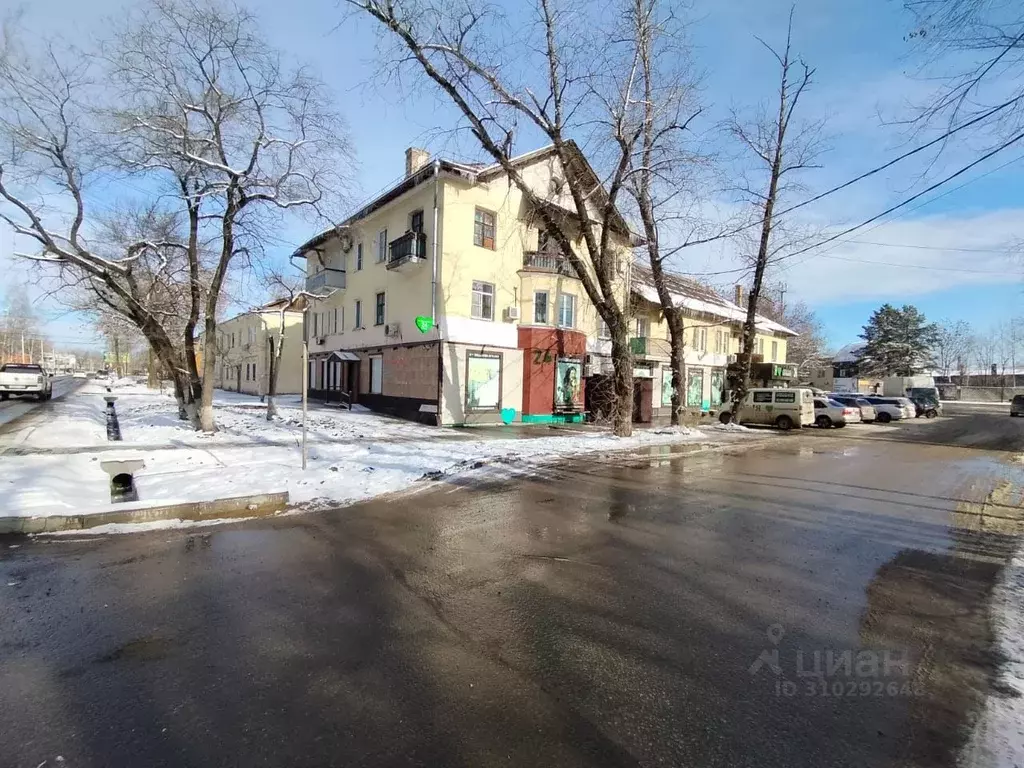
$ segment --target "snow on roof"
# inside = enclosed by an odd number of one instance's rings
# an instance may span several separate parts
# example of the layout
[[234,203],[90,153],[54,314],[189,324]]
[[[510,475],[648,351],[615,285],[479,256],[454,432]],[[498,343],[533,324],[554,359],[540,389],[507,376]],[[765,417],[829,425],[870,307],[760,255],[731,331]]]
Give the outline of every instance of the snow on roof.
[[[745,322],[747,311],[734,303],[725,299],[710,288],[697,282],[676,274],[666,274],[666,281],[674,304],[692,311],[710,315],[739,323]],[[652,273],[648,270],[638,265],[633,269],[633,291],[646,300],[656,304],[660,304]],[[776,332],[792,336],[800,335],[783,325],[759,315],[756,318],[756,329],[766,332]]]
[[842,347],[834,356],[833,362],[838,363],[851,363],[856,362],[860,359],[865,343],[863,342],[855,342]]

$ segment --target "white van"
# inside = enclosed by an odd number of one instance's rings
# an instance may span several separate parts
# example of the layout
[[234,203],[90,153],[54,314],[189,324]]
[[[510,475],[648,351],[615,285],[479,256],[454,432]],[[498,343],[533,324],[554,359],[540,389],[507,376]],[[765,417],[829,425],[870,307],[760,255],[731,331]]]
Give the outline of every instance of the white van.
[[815,421],[814,396],[812,388],[760,388],[750,389],[739,406],[737,415],[733,413],[733,406],[731,402],[723,403],[723,407],[719,414],[719,419],[724,425],[733,421],[742,424],[755,424],[772,425],[784,430],[793,428],[813,425]]

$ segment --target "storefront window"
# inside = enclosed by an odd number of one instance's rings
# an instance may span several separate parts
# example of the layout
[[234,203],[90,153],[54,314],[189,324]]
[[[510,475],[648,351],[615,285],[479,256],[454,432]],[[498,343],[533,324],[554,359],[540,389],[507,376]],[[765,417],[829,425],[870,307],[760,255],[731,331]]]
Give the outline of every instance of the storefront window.
[[703,395],[703,369],[695,368],[690,368],[687,372],[687,379],[686,402],[687,407],[701,407]]
[[725,371],[718,369],[711,371],[711,390],[710,401],[712,406],[717,406],[722,404],[723,400],[723,393],[725,386]]
[[467,375],[466,379],[467,409],[474,410],[494,410],[500,408],[501,380],[501,357],[496,355],[490,355],[468,354],[467,359]]
[[582,372],[582,364],[576,360],[567,360],[559,359],[556,365],[556,380],[555,405],[556,409],[577,409],[581,406],[580,387]]

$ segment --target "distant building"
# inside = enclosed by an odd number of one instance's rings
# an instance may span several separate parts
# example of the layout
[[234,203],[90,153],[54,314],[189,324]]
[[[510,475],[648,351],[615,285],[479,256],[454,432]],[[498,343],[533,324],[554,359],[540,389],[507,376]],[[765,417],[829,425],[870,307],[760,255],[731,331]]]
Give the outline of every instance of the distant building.
[[73,354],[69,354],[53,352],[43,352],[41,360],[41,364],[43,368],[49,371],[71,371],[77,369],[77,357]]
[[[283,335],[284,342],[276,384],[276,394],[301,394],[302,366],[301,362],[302,340],[302,303],[279,299],[218,324],[215,388],[262,396],[268,392],[272,350],[276,351]],[[205,351],[197,351],[197,364]],[[200,345],[205,345],[205,338],[200,336]]]
[[881,378],[861,375],[859,362],[865,343],[859,342],[844,346],[834,355],[830,366],[826,363],[811,367],[806,382],[812,386],[828,392],[858,392],[864,394],[872,394],[881,390]]

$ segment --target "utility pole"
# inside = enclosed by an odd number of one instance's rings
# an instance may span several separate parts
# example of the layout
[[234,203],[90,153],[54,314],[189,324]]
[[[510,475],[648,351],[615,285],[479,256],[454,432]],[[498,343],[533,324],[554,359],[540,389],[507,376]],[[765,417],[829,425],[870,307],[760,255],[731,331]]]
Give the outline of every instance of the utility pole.
[[303,370],[302,375],[302,439],[301,443],[302,461],[302,469],[305,470],[307,466],[307,418],[308,396],[309,373],[308,362],[307,315],[307,310],[303,309],[303,336],[302,359]]

